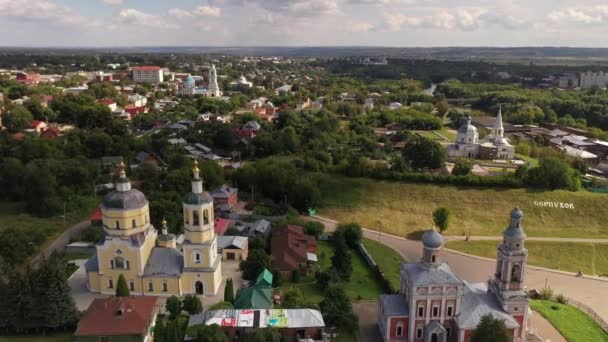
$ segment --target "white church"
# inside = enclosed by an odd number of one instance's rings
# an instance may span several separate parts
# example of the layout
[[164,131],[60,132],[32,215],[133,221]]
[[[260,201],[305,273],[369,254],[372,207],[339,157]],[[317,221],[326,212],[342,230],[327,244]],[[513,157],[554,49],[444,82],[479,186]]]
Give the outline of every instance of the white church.
[[448,146],[448,156],[459,158],[474,158],[486,160],[503,159],[508,160],[513,159],[515,151],[515,147],[511,145],[508,139],[504,137],[504,129],[502,119],[502,113],[500,108],[492,129],[491,134],[480,140],[477,128],[471,124],[471,116],[467,117],[467,123],[458,129],[456,141],[454,144]]
[[191,76],[187,77],[179,90],[179,95],[201,95],[205,97],[216,97],[218,98],[222,96],[217,80],[217,72],[214,64],[210,66],[208,78],[209,77],[208,87],[196,87],[194,78]]

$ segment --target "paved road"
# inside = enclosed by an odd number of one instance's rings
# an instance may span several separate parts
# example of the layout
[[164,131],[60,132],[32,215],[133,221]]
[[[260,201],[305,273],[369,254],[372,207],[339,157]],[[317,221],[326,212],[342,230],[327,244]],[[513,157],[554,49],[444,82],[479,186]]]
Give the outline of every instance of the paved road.
[[[600,317],[608,322],[608,281],[591,277],[577,277],[570,273],[528,266],[525,275],[525,283],[528,289],[539,289],[547,285],[551,287],[556,294],[562,294],[567,297],[587,305],[597,312]],[[463,280],[471,282],[484,282],[488,280],[495,270],[495,260],[473,256],[444,249],[441,256]],[[364,229],[364,236],[382,243],[396,250],[407,260],[419,260],[422,255],[422,246],[419,242],[388,234],[380,234],[376,231]],[[335,221],[316,216],[308,219],[317,220],[325,224],[327,231],[333,231],[336,225]]]
[[72,226],[66,230],[41,252],[36,256],[32,258],[30,262],[33,267],[36,267],[42,256],[48,257],[54,252],[63,252],[65,248],[70,242],[71,238],[78,235],[86,229],[90,227],[90,221],[86,220],[87,221],[82,221]]
[[[570,238],[548,237],[527,237],[526,241],[556,242],[588,243],[608,243],[608,239],[596,238]],[[501,236],[451,236],[445,236],[446,241],[461,241],[465,240],[474,241],[500,241],[504,238]]]

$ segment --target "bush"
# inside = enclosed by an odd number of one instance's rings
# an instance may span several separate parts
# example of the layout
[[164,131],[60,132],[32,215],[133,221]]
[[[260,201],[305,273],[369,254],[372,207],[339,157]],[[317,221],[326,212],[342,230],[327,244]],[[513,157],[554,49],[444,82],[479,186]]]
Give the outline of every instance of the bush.
[[557,294],[559,295],[555,296],[555,301],[561,304],[567,304],[568,302],[567,298],[562,294]]
[[546,287],[542,289],[541,290],[539,293],[539,299],[546,300],[553,300],[554,292],[550,287]]
[[294,269],[292,272],[292,280],[295,284],[296,283],[301,281],[301,273],[300,269]]

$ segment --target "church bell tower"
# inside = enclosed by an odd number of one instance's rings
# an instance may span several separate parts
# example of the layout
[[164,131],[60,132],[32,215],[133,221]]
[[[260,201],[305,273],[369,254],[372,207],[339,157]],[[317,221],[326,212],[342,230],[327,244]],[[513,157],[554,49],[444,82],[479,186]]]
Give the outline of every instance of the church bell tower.
[[489,281],[489,291],[493,292],[504,309],[516,319],[521,327],[518,333],[518,341],[524,341],[525,335],[526,320],[529,303],[529,296],[524,286],[525,270],[527,262],[528,252],[524,244],[526,236],[522,226],[523,212],[517,207],[511,211],[509,225],[503,233],[503,242],[498,246],[496,267],[494,278]]

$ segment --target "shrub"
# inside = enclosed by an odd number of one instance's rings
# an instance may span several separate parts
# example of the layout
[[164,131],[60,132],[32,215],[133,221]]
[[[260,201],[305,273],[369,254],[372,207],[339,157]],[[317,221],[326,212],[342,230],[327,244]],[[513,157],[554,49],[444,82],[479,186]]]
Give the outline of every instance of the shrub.
[[539,298],[543,300],[553,300],[554,292],[550,287],[546,287],[542,289],[541,290],[539,294]]
[[555,301],[561,304],[567,304],[568,301],[566,297],[562,294],[557,294],[559,295],[555,296]]
[[292,281],[295,283],[300,282],[301,278],[301,273],[300,269],[294,269],[292,272]]

